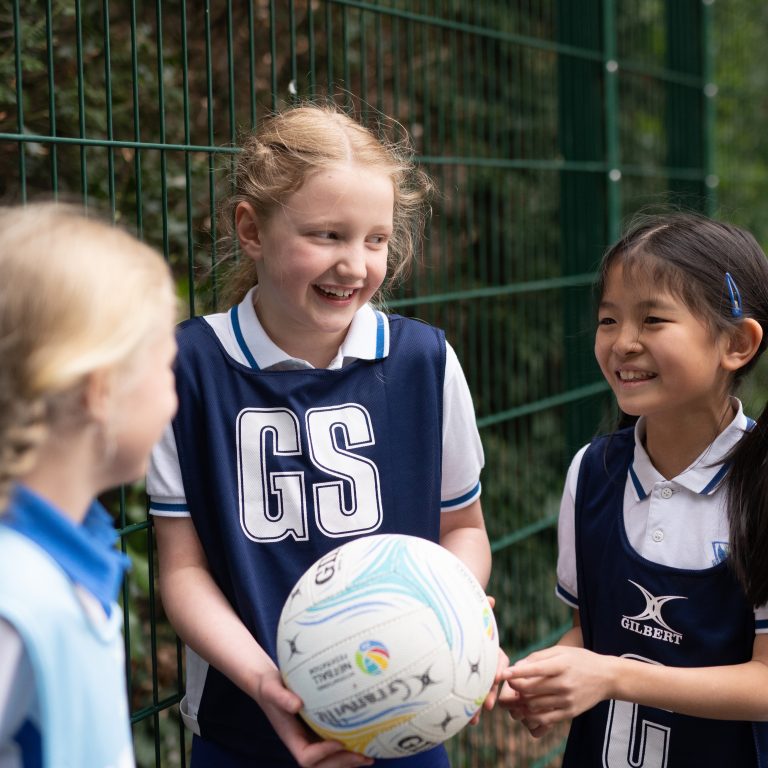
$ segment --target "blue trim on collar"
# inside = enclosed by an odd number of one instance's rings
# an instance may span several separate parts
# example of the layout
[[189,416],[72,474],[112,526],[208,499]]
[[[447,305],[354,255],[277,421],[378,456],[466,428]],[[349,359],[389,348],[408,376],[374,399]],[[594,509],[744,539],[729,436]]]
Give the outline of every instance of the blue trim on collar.
[[768,629],[768,619],[762,619],[758,620],[755,620],[755,628],[758,629]]
[[730,461],[722,466],[710,481],[699,493],[701,495],[707,495],[719,485],[723,478],[730,468]]
[[[731,464],[730,462],[724,464],[710,481],[699,493],[702,495],[708,495],[719,485],[730,468]],[[752,430],[757,422],[751,418],[747,416],[747,430]]]
[[239,305],[235,305],[230,310],[230,318],[235,338],[241,351],[251,367],[255,370],[260,370],[256,361],[246,343],[240,325],[238,311]]
[[637,475],[634,470],[633,463],[629,466],[629,474],[639,498],[641,500],[645,499],[649,495],[642,486]]
[[47,501],[23,486],[16,485],[9,508],[0,525],[5,525],[30,539],[50,555],[72,581],[84,587],[96,597],[109,615],[117,597],[125,572],[130,566],[130,559],[114,547],[117,536],[111,517],[97,500],[92,503],[82,523],[77,525],[63,515]]
[[376,340],[376,346],[375,359],[381,359],[384,355],[385,334],[384,317],[382,313],[374,309],[377,323]]

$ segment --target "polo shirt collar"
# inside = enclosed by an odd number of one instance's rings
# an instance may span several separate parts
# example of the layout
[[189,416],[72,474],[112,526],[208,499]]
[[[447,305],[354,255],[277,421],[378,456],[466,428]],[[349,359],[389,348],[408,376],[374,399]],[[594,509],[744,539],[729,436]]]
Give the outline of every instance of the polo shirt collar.
[[[733,398],[734,403],[738,405],[738,412],[732,421],[691,465],[670,481],[696,494],[710,495],[718,488],[728,470],[728,464],[724,463],[724,459],[740,439],[745,431],[751,427],[751,422],[743,412],[742,404],[737,398]],[[641,500],[647,497],[655,484],[668,481],[653,466],[643,444],[646,429],[644,416],[639,418],[635,426],[635,444],[633,461],[629,469],[629,477],[633,485],[637,499]]]
[[22,534],[34,542],[49,554],[73,582],[83,587],[97,599],[109,615],[113,604],[117,598],[124,574],[131,564],[129,558],[114,547],[117,536],[111,517],[97,501],[92,502],[82,523],[78,525],[65,516],[47,501],[24,486],[16,485],[8,511],[2,519],[2,523]]
[[[253,298],[259,286],[255,286],[246,295],[241,303],[231,308],[229,312],[229,319],[233,336],[242,356],[253,369],[266,370],[277,366],[303,368],[312,367],[309,363],[292,357],[278,347],[269,337],[263,328],[255,312]],[[358,310],[354,316],[348,332],[330,368],[340,368],[343,363],[352,359],[375,360],[387,357],[389,352],[389,326],[387,316],[382,312],[373,308],[369,303]]]

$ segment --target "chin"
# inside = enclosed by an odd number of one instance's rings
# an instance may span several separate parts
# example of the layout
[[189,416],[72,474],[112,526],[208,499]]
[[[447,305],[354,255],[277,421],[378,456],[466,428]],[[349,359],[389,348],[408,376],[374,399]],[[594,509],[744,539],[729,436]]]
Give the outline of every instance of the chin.
[[128,485],[143,479],[145,477],[148,466],[148,459],[143,459],[141,462],[123,463],[119,466],[116,466],[114,472],[115,477],[112,483],[111,487],[122,485]]

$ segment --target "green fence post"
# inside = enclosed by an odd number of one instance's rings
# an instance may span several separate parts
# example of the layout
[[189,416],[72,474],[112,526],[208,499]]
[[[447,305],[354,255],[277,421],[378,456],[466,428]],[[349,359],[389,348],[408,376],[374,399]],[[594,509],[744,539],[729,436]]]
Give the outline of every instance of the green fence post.
[[715,100],[718,90],[717,85],[714,81],[714,70],[712,38],[712,7],[715,0],[702,0],[701,20],[702,71],[704,83],[704,96],[703,145],[706,195],[705,206],[705,212],[711,216],[715,213],[717,206],[717,189],[719,185],[719,179],[716,172],[715,141]]
[[[564,162],[602,163],[606,153],[606,131],[603,121],[603,70],[601,57],[591,60],[560,54],[558,58],[559,106],[559,145]],[[573,170],[568,168],[560,172],[560,197],[561,255],[563,276],[591,273],[605,244],[608,223],[606,201],[613,191],[607,188],[607,173],[593,170]],[[563,289],[563,387],[567,391],[584,386],[601,378],[593,356],[594,316],[591,285],[587,284]],[[558,42],[600,53],[602,46],[600,26],[601,0],[585,0],[577,5],[567,0],[558,0]],[[595,433],[600,419],[600,398],[591,397],[582,407],[573,407],[566,410],[566,451],[569,456]]]
[[[666,128],[668,153],[667,164],[670,169],[690,170],[704,168],[706,161],[705,126],[705,86],[702,76],[705,56],[702,50],[702,0],[678,0],[666,4],[666,18],[668,38],[667,51],[667,67],[671,71],[666,83]],[[706,209],[707,187],[700,178],[681,178],[669,177],[670,202],[676,206],[701,210]],[[694,77],[694,82],[679,81],[675,78],[677,74]]]

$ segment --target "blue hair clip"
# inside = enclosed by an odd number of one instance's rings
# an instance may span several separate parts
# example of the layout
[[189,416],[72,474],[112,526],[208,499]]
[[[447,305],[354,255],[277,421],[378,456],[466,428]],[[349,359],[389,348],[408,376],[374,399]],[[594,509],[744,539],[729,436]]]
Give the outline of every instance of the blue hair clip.
[[730,299],[731,309],[731,314],[737,319],[743,315],[742,302],[738,288],[730,273],[726,272],[725,277],[727,287]]

